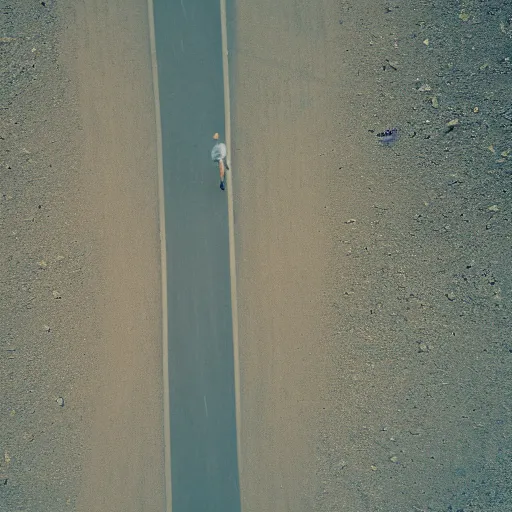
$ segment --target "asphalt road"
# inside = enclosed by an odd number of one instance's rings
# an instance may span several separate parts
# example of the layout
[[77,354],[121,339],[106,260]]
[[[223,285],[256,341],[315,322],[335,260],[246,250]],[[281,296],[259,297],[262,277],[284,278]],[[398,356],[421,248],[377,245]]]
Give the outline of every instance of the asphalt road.
[[219,189],[218,173],[210,158],[213,132],[224,133],[224,112],[220,12],[219,2],[206,2],[199,0],[154,0],[155,35],[159,77],[167,247],[170,411],[172,502],[173,512],[240,511],[237,459],[233,354],[230,285],[227,194]]

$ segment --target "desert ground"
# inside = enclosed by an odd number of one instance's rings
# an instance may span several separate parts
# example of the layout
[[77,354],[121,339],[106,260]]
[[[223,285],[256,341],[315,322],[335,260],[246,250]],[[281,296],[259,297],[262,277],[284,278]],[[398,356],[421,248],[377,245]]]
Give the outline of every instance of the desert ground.
[[2,147],[1,260],[2,389],[1,440],[2,447],[0,511],[112,510],[163,510],[164,496],[163,427],[160,252],[155,117],[145,2],[73,2],[2,2],[2,108],[1,125]]
[[[394,512],[509,512],[512,508],[512,343],[511,339],[512,7],[505,0],[381,1],[317,0],[233,2],[230,41],[232,154],[238,306],[241,400],[240,492],[243,511]],[[156,511],[164,508],[161,283],[156,132],[146,1],[84,1],[1,1],[0,189],[0,327],[0,511]],[[386,147],[376,135],[396,126],[399,140]]]
[[[510,293],[511,230],[510,226],[511,64],[511,10],[502,2],[323,2],[307,5],[302,2],[246,2],[238,7],[234,85],[234,126],[251,126],[235,133],[234,152],[238,171],[237,190],[239,310],[242,384],[242,503],[250,510],[395,511],[505,511],[511,508],[510,407],[511,388]],[[389,148],[380,144],[376,134],[395,127],[401,138]],[[249,152],[254,138],[261,145]]]

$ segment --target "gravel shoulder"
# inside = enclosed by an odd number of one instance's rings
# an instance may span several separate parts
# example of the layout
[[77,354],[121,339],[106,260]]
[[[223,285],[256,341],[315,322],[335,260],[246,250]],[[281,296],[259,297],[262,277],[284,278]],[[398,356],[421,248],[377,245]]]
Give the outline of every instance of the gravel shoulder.
[[[336,2],[328,0],[309,6],[299,1],[237,6],[234,46],[234,132],[235,218],[237,222],[242,408],[242,498],[247,510],[390,511],[506,511],[511,508],[511,361],[510,326],[511,197],[510,184],[512,12],[505,2]],[[397,126],[400,137],[394,145],[383,146],[376,135]]]
[[3,298],[0,302],[2,399],[1,410],[0,511],[19,510],[162,510],[164,501],[161,326],[158,213],[154,109],[146,5],[145,1],[111,2],[82,1],[67,5],[51,1],[43,2],[8,2],[1,7],[5,14],[0,45],[2,63],[1,114],[1,171],[0,228],[2,234],[0,280]]

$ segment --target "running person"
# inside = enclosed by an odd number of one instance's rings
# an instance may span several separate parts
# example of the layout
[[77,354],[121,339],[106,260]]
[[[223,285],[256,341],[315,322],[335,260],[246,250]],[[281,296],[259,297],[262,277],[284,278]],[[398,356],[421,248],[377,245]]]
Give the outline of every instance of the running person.
[[220,177],[220,189],[223,190],[225,189],[225,169],[230,170],[226,160],[227,154],[227,149],[225,144],[219,141],[219,134],[215,133],[213,136],[213,140],[217,141],[213,148],[212,147],[211,156],[212,160],[218,164]]

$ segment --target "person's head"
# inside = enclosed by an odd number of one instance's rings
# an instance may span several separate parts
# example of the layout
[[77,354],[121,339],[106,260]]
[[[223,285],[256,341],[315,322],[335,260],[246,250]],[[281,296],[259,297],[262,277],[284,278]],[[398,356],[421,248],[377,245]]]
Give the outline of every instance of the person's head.
[[219,133],[214,133],[213,138],[215,140],[219,140]]

